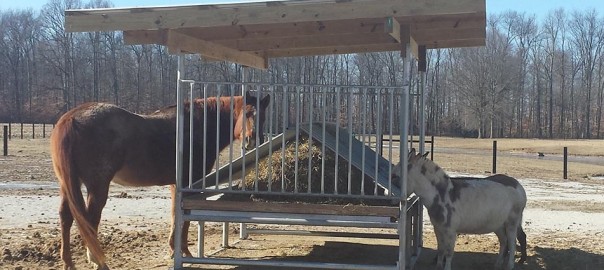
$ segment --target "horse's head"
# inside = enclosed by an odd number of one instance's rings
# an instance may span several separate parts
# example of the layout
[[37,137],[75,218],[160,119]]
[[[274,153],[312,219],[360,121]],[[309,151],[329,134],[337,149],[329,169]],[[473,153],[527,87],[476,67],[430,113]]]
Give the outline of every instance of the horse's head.
[[266,109],[270,102],[270,97],[268,95],[260,100],[256,97],[246,92],[245,102],[242,106],[239,116],[235,125],[235,134],[240,141],[242,141],[242,145],[245,149],[250,150],[256,147],[256,142],[260,145],[265,141],[263,128],[266,117]]
[[[426,175],[426,167],[424,166],[428,152],[421,154],[417,153],[413,147],[408,156],[408,162],[407,169],[408,177],[406,187],[407,192],[407,196],[414,192],[416,188],[416,174]],[[400,186],[402,163],[398,163],[392,170],[392,182]]]

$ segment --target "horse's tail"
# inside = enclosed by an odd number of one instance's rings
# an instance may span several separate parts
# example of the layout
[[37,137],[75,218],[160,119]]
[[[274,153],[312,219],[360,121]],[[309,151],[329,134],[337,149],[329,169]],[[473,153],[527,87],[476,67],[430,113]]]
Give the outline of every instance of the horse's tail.
[[67,200],[71,212],[77,223],[80,234],[84,242],[100,266],[105,266],[105,256],[98,239],[96,231],[85,216],[86,210],[85,202],[81,190],[81,184],[77,168],[75,168],[73,152],[73,146],[76,142],[78,134],[77,123],[71,116],[64,116],[58,122],[51,137],[51,150],[54,170],[59,182],[61,196]]
[[522,228],[522,225],[520,225],[517,230],[517,239],[519,243],[520,247],[521,257],[519,261],[518,262],[519,264],[523,264],[526,261],[527,257],[527,244],[526,235]]

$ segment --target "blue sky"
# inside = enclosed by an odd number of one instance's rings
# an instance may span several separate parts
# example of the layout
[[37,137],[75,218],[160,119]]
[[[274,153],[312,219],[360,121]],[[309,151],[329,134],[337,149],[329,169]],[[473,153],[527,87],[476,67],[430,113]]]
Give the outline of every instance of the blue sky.
[[[543,18],[549,11],[558,8],[563,7],[568,11],[578,10],[583,11],[587,9],[596,9],[600,16],[604,16],[604,0],[512,0],[487,0],[487,13],[499,13],[508,10],[513,10],[530,14],[536,14],[539,18]],[[208,1],[204,0],[111,0],[116,7],[154,6],[197,4],[225,2],[254,2],[247,0],[212,0]],[[0,0],[0,10],[13,9],[32,8],[37,11],[50,0]],[[85,3],[89,0],[81,0]]]

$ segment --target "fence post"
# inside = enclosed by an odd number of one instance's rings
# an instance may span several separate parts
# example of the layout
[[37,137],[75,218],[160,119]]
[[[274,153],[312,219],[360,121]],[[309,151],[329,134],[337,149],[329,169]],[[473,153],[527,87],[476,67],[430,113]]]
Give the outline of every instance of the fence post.
[[8,128],[5,124],[3,127],[3,155],[6,156],[8,155]]
[[45,125],[47,124],[43,123],[43,138],[46,138],[45,133],[46,133],[45,129]]
[[9,122],[8,129],[9,129],[8,136],[9,140],[11,139],[12,135],[12,124],[13,123]]
[[492,169],[492,173],[495,174],[496,174],[496,170],[497,154],[497,142],[495,139],[493,142],[493,156]]
[[434,158],[433,159],[434,151],[434,135],[431,135],[431,141],[430,154],[431,158],[430,158],[433,162]]
[[567,179],[568,160],[568,147],[564,147],[563,150],[563,179]]
[[36,124],[32,123],[32,139],[35,139],[35,125]]
[[22,136],[24,136],[23,131],[23,122],[21,122],[20,125],[20,139],[21,139],[25,138]]

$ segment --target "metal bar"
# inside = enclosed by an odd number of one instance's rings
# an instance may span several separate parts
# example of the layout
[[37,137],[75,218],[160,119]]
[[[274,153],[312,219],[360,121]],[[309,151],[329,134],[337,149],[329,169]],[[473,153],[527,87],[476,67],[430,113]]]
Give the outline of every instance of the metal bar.
[[[336,111],[336,141],[339,141],[340,137],[340,127],[341,125],[340,120],[340,116],[341,100],[341,96],[340,92],[342,91],[342,87],[337,87],[336,90],[336,103],[337,105],[335,109]],[[335,161],[334,184],[334,194],[338,194],[339,160],[339,143],[337,143],[335,149]]]
[[274,112],[275,94],[275,90],[274,86],[271,85],[269,89],[270,95],[272,100],[273,99],[269,104],[269,109],[268,113],[269,121],[269,130],[268,134],[269,146],[269,154],[270,152],[268,159],[269,164],[268,171],[268,191],[271,192],[272,190],[273,172],[272,174],[273,164],[273,158],[272,160],[271,155],[273,152],[273,118]]
[[[295,156],[298,157],[299,155],[299,137],[301,120],[300,115],[301,114],[300,109],[300,97],[301,99],[300,87],[296,87],[296,131],[295,152]],[[298,193],[298,174],[296,173],[294,177],[294,193]],[[295,171],[298,172],[299,170],[299,163],[297,158],[295,161]],[[311,139],[310,137],[309,140]]]
[[[313,141],[312,136],[309,136],[308,141],[308,166],[307,193],[311,193],[312,179],[312,149]],[[313,108],[314,110],[313,101],[314,96],[313,94],[314,90],[309,88],[308,93],[309,91],[309,113],[308,111],[309,117],[309,133],[313,135],[313,125],[314,115]]]
[[[205,190],[206,186],[207,188],[206,183],[207,179],[206,178],[206,174],[208,173],[207,162],[207,151],[204,149],[208,149],[207,146],[207,135],[209,131],[207,129],[206,125],[204,124],[202,135],[203,137],[203,161],[202,160],[203,164],[202,163],[203,168],[202,179],[203,177],[202,186]],[[204,101],[203,112],[203,121],[205,122],[208,114],[207,113],[207,100],[208,98],[207,93],[207,89],[204,84],[202,87],[203,89],[203,97]]]
[[[407,43],[405,57],[403,60],[403,80],[404,84],[403,89],[403,94],[400,103],[400,110],[401,114],[400,120],[401,144],[400,148],[401,176],[399,185],[400,185],[401,194],[400,197],[405,198],[407,193],[406,186],[407,178],[408,152],[407,136],[408,138],[409,108],[410,74],[411,64],[411,45]],[[399,220],[398,224],[399,242],[399,256],[398,265],[401,270],[405,269],[406,265],[406,241],[407,233],[405,223],[406,225],[406,205],[407,201],[405,199],[401,199],[399,206]]]
[[[287,106],[288,102],[287,87],[284,87],[283,90],[283,102],[282,102],[284,114],[283,117],[283,129],[284,133],[287,127],[287,123],[289,115],[288,110],[289,112],[289,107]],[[281,160],[281,192],[285,192],[285,159],[283,158]],[[285,157],[285,136],[282,136],[281,147],[281,157]]]
[[[221,113],[220,112],[220,105],[221,89],[217,87],[216,100],[216,109],[215,107],[216,114],[216,132],[215,130],[216,137],[215,141],[216,145],[215,151],[216,155],[214,167],[217,171],[219,167],[220,169],[220,134],[221,126],[220,128],[221,123],[220,118]],[[215,189],[219,189],[219,178],[217,173],[216,175],[214,185]],[[204,117],[204,121],[207,119],[205,115]],[[192,141],[191,140],[191,145],[193,145]]]
[[183,78],[185,70],[184,69],[184,55],[180,54],[178,57],[177,84],[177,96],[176,100],[177,105],[176,134],[176,184],[175,182],[176,189],[173,206],[175,214],[174,239],[174,265],[175,269],[182,268],[183,264],[183,257],[182,250],[178,247],[181,247],[183,230],[182,231],[183,219],[183,212],[180,206],[180,202],[182,201],[182,192],[181,194],[183,176],[181,172],[183,171],[183,150],[184,140],[183,136],[184,128],[184,97],[180,79],[181,80]]
[[188,188],[192,188],[194,179],[193,170],[193,166],[194,162],[193,157],[193,149],[194,127],[194,107],[193,89],[194,85],[193,83],[189,83],[190,88],[189,91],[189,103],[190,101],[189,110],[189,171],[189,175]]
[[387,270],[396,269],[394,265],[390,266],[384,265],[366,265],[350,264],[328,263],[293,261],[269,260],[252,260],[224,258],[184,258],[184,262],[189,263],[221,264],[222,265],[245,265],[257,267],[268,267],[272,266],[281,267],[287,267],[296,269],[303,268],[332,269],[364,270]]
[[493,146],[492,150],[493,154],[492,161],[492,173],[495,174],[497,173],[497,142],[495,139],[493,142]]
[[198,221],[198,240],[197,238],[198,244],[198,257],[204,257],[204,251],[205,243],[204,245],[205,227],[205,222],[201,221]]
[[[366,142],[366,138],[367,112],[367,108],[368,104],[367,99],[367,87],[363,87],[365,88],[362,88],[363,96],[360,103],[361,103],[363,109],[362,116],[362,141],[365,146]],[[365,195],[365,161],[366,151],[365,153],[366,148],[364,146],[361,151],[362,160],[361,163],[362,164],[361,169],[361,184],[360,188],[362,196],[363,195]],[[376,181],[377,183],[377,179],[373,179]]]
[[[231,92],[230,95],[230,127],[234,127],[234,96],[235,86],[231,84],[229,88]],[[231,165],[229,168],[229,177],[228,188],[231,190],[233,187],[233,168]],[[233,160],[234,151],[233,153],[234,147],[233,143],[231,143],[229,147],[229,161]],[[230,132],[230,141],[233,142],[234,140],[234,136],[233,132]]]
[[337,237],[350,238],[363,238],[386,239],[398,239],[398,234],[372,233],[341,232],[319,231],[293,230],[266,229],[250,229],[249,232],[251,234],[279,235],[287,235],[310,236]]
[[[322,108],[322,121],[323,125],[322,134],[322,139],[325,140],[326,134],[326,123],[327,105],[326,103],[327,99],[326,92],[325,94],[326,89],[324,86],[322,89],[322,96],[321,100],[323,103],[321,104]],[[326,149],[325,142],[324,144],[323,142],[321,151],[322,155],[321,164],[321,194],[325,194],[325,161]],[[335,128],[338,129],[338,127]]]
[[229,229],[230,223],[228,222],[223,222],[222,237],[222,245],[220,245],[224,248],[229,247]]
[[[348,181],[348,187],[347,194],[351,195],[351,188],[352,182],[351,184],[352,172],[352,136],[353,132],[352,117],[352,108],[354,107],[352,104],[352,96],[348,94],[348,102],[347,106],[348,110],[347,109],[348,117],[348,131],[349,135],[348,142],[348,173],[347,177]],[[350,89],[351,93],[352,93],[353,89]]]

